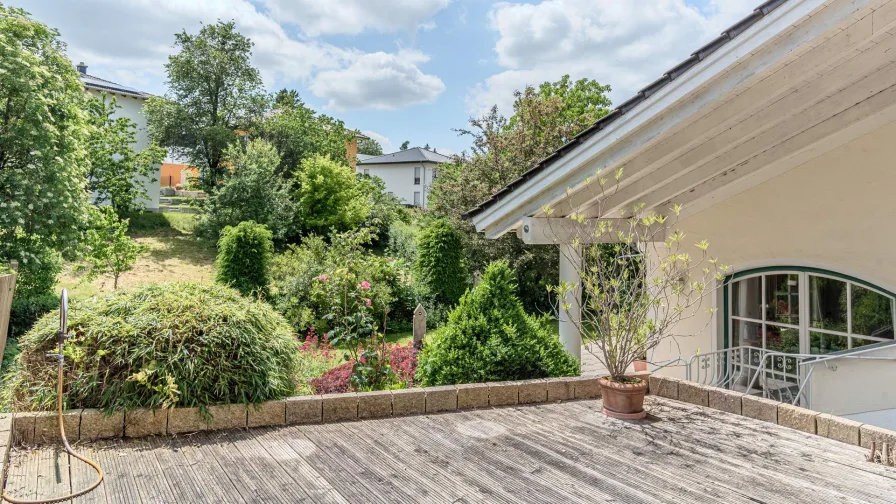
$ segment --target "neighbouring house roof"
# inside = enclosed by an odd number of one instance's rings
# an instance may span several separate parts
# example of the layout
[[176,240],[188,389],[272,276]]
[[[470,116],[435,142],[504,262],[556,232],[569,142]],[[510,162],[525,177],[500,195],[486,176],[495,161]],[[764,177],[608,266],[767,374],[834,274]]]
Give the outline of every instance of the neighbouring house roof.
[[82,81],[87,89],[92,89],[105,92],[116,93],[144,100],[150,98],[152,95],[148,93],[104,79],[81,72],[80,76]]
[[615,121],[631,111],[656,92],[681,76],[716,51],[737,37],[770,13],[789,0],[768,0],[753,10],[751,14],[736,23],[726,30],[718,37],[691,54],[688,58],[663,74],[660,78],[638,92],[635,96],[624,102],[615,109],[534,166],[521,176],[463,215],[464,220],[471,218],[510,194],[528,180],[580,146],[583,142],[601,131]]
[[359,165],[419,163],[423,162],[436,163],[442,163],[449,162],[450,158],[441,154],[421,148],[413,148],[367,159],[359,161]]
[[368,155],[366,154],[357,154],[357,157],[359,161],[362,161],[377,157],[379,156]]

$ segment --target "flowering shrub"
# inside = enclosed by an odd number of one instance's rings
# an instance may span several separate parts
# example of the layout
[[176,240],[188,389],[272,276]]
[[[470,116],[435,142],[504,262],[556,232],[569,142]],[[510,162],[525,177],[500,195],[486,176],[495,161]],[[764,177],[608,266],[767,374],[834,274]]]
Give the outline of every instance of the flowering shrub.
[[299,373],[299,393],[308,394],[313,393],[310,382],[332,368],[335,360],[340,357],[340,353],[334,348],[325,335],[319,336],[313,326],[308,331],[299,351],[300,368]]
[[[391,344],[387,345],[388,362],[399,384],[405,387],[411,387],[415,385],[414,378],[416,373],[417,361],[416,352],[413,347],[413,342],[406,345]],[[358,389],[352,385],[352,379],[354,363],[350,361],[328,370],[316,378],[310,380],[310,387],[315,394],[343,393]]]

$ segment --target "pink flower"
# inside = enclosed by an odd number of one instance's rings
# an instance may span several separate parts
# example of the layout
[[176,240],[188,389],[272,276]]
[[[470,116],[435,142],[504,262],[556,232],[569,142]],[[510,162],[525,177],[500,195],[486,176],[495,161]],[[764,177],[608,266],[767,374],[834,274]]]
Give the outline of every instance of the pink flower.
[[365,299],[365,305],[369,307],[372,305],[372,300],[370,299]]
[[367,281],[363,281],[359,286],[360,289],[365,290],[369,290],[370,288],[370,283]]
[[317,277],[318,280],[323,283],[327,282],[329,278],[328,275],[323,274]]

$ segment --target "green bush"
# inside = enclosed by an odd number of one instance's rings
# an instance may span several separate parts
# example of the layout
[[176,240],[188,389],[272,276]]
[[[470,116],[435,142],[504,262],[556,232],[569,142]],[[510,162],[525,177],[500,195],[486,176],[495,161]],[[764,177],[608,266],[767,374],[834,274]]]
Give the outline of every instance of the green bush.
[[415,265],[417,261],[417,243],[418,229],[416,225],[412,224],[408,224],[399,220],[394,222],[389,226],[388,233],[388,239],[387,254],[396,259],[401,260],[410,265]]
[[272,233],[263,225],[249,221],[242,222],[235,227],[228,226],[223,229],[218,245],[218,253],[216,261],[216,280],[221,284],[235,288],[246,296],[262,296],[267,294],[270,266],[273,255]]
[[47,294],[31,298],[20,298],[16,292],[11,306],[9,328],[9,338],[17,338],[29,331],[36,322],[38,320],[47,313],[59,307],[59,297],[55,294]]
[[365,196],[353,170],[325,156],[315,155],[303,160],[294,181],[298,189],[294,195],[299,204],[298,219],[303,230],[324,234],[334,228],[340,231],[345,231],[356,228],[367,219],[370,213],[370,202]]
[[451,223],[443,219],[434,221],[422,231],[418,237],[416,271],[419,280],[435,297],[440,302],[447,305],[454,305],[463,294],[467,287],[467,272],[465,268],[462,235]]
[[48,295],[53,292],[57,276],[62,270],[62,259],[58,253],[47,248],[38,246],[32,252],[27,261],[20,261],[17,273],[15,298],[24,299],[32,299]]
[[[145,285],[133,290],[122,290],[105,297],[71,302],[68,328],[71,336],[65,346],[66,408],[100,408],[108,412],[142,407],[199,406],[234,403],[255,403],[287,397],[295,391],[299,345],[283,318],[265,303],[246,299],[233,290],[219,285],[173,283]],[[58,312],[52,312],[41,319],[30,332],[19,339],[20,353],[4,394],[15,407],[27,410],[53,410],[56,400],[56,364],[45,355],[55,350]]]
[[329,330],[329,323],[323,318],[332,308],[323,291],[320,276],[331,275],[351,263],[357,274],[372,285],[368,295],[371,300],[375,319],[379,322],[383,321],[385,307],[390,307],[389,328],[393,326],[391,308],[393,301],[392,288],[398,281],[399,270],[395,262],[374,254],[366,247],[372,238],[370,229],[362,229],[352,232],[331,234],[329,245],[320,236],[310,235],[298,246],[291,246],[274,260],[271,277],[271,301],[296,330],[303,333],[311,327],[316,327],[321,335]]
[[202,220],[197,228],[197,235],[212,240],[217,240],[222,230],[227,226],[235,226],[244,221],[253,221],[267,226],[276,241],[280,241],[293,231],[292,223],[295,211],[288,185],[276,174],[276,169],[280,162],[280,158],[274,146],[262,140],[252,140],[244,148],[239,144],[232,144],[225,153],[231,168],[220,187],[208,197],[202,207]]
[[490,264],[479,285],[464,295],[456,309],[449,314],[447,323],[436,337],[426,341],[419,357],[417,375],[418,381],[425,386],[579,375],[580,362],[564,350],[552,330],[549,319],[539,319],[526,314],[516,294],[516,285],[513,273],[503,261]]

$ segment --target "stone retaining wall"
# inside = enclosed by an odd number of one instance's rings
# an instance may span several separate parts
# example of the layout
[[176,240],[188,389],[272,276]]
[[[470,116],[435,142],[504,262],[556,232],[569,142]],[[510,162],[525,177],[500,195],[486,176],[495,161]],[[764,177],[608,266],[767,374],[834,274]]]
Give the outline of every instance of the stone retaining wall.
[[896,432],[847,419],[802,408],[795,406],[720,388],[711,387],[678,379],[660,376],[650,376],[649,383],[651,393],[661,397],[724,411],[783,426],[869,449],[874,442],[879,449],[886,442],[891,447],[896,447]]
[[[63,413],[66,435],[70,442],[127,437],[142,437],[156,435],[173,435],[191,432],[270,426],[294,425],[349,421],[523,404],[534,404],[567,400],[600,398],[601,392],[598,377],[570,377],[519,381],[470,384],[361,393],[332,394],[294,397],[247,407],[242,405],[209,406],[210,419],[200,414],[199,408],[177,408],[153,410],[140,409],[106,416],[98,410],[74,410]],[[60,443],[56,412],[15,413],[9,428],[11,435],[0,433],[0,437],[15,445],[35,445]]]

